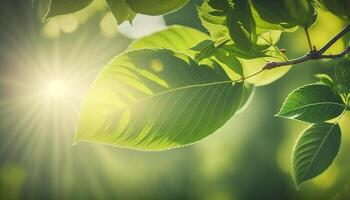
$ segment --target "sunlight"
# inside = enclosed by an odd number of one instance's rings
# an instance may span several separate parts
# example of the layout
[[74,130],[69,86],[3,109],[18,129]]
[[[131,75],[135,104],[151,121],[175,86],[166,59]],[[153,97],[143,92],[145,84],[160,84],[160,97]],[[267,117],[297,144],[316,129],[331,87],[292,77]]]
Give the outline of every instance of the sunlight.
[[49,96],[55,98],[61,98],[65,96],[67,92],[67,88],[63,81],[59,80],[54,80],[49,82],[46,89]]

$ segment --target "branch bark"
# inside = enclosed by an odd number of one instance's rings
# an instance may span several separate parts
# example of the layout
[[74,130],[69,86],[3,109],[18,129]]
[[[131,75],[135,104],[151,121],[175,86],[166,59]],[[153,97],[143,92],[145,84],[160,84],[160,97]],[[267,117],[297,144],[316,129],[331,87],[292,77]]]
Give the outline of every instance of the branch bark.
[[268,62],[263,68],[263,70],[267,70],[279,67],[297,64],[305,62],[311,60],[327,59],[338,58],[344,56],[350,52],[350,47],[348,47],[342,52],[338,54],[332,55],[324,55],[325,52],[347,33],[350,32],[350,24],[343,29],[333,38],[319,50],[314,51],[312,50],[308,52],[308,53],[301,57],[282,62]]

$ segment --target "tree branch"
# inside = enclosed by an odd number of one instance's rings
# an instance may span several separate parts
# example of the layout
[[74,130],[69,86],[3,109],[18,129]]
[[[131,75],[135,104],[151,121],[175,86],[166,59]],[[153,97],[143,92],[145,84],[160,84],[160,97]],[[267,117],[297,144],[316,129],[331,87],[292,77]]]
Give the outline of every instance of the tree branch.
[[325,52],[340,39],[346,34],[350,31],[350,23],[333,38],[319,50],[313,51],[312,50],[303,56],[299,58],[294,59],[282,62],[268,62],[263,68],[263,70],[267,70],[283,66],[292,65],[302,63],[310,60],[329,59],[336,58],[344,56],[350,52],[350,47],[347,48],[342,52],[338,54],[334,55],[324,55]]

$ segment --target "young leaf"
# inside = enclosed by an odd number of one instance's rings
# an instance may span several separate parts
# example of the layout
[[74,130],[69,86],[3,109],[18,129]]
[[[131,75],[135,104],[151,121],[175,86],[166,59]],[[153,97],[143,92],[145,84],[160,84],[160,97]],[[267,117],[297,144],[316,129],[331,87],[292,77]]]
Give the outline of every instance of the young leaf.
[[196,142],[213,133],[230,119],[240,106],[242,101],[243,83],[233,83],[222,69],[218,66],[199,65],[186,55],[165,49],[141,49],[128,52],[117,57],[100,73],[92,86],[82,110],[76,137],[76,142],[83,141],[100,142],[122,147],[143,150],[161,150],[178,147]]
[[338,62],[335,69],[336,81],[340,90],[340,92],[345,93],[347,93],[346,94],[350,92],[350,61],[347,59],[343,59],[342,61]]
[[45,18],[46,19],[57,16],[58,15],[62,15],[72,13],[80,10],[88,6],[93,0],[50,0],[50,4],[49,9]]
[[210,39],[208,35],[195,29],[189,27],[177,25],[173,25],[166,29],[152,34],[148,36],[139,39],[135,41],[129,46],[128,50],[131,50],[145,48],[165,48],[183,52],[193,57],[197,53],[189,50],[200,42]]
[[293,177],[297,186],[306,181],[315,177],[325,171],[331,164],[335,158],[339,150],[341,141],[341,131],[338,124],[324,123],[319,123],[312,125],[303,132],[299,137],[294,148],[292,158]]
[[128,5],[129,4],[126,4],[125,0],[106,0],[107,3],[111,11],[116,19],[118,24],[120,24],[126,21],[132,22],[133,18],[135,17],[136,13],[132,11]]
[[189,2],[191,0],[125,0],[126,2],[129,6],[134,12],[143,14],[148,15],[160,15],[175,11],[179,9]]
[[307,122],[315,123],[332,119],[338,116],[342,113],[345,108],[345,104],[343,103],[342,99],[339,94],[335,93],[331,88],[325,85],[321,84],[311,84],[309,85],[303,86],[295,90],[289,94],[277,116],[291,119],[295,119]]

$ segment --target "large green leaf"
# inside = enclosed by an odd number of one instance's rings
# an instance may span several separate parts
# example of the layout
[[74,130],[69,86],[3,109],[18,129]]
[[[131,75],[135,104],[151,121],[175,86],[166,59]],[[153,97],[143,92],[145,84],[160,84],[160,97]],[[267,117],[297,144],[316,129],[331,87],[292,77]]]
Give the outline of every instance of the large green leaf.
[[160,15],[168,13],[179,9],[189,2],[191,0],[125,0],[129,6],[134,12],[143,14],[148,15]]
[[80,10],[88,6],[93,0],[50,0],[51,3],[50,4],[49,9],[45,18],[46,19],[59,15],[62,15],[72,13]]
[[305,181],[315,177],[320,174],[328,168],[331,164],[335,158],[339,150],[341,141],[341,131],[338,124],[324,123],[317,124],[313,124],[302,133],[299,137],[294,148],[292,158],[293,176],[297,186],[298,186]]
[[213,133],[230,119],[240,106],[242,101],[243,83],[233,83],[223,70],[215,64],[211,66],[199,65],[186,55],[165,49],[141,49],[125,53],[117,57],[101,72],[92,86],[82,110],[76,137],[76,142],[83,141],[101,142],[121,147],[144,150],[160,150],[183,146],[196,142]]
[[343,59],[337,63],[335,71],[336,77],[336,81],[338,85],[339,90],[343,93],[348,94],[346,93],[350,93],[350,60],[346,59]]
[[290,93],[283,105],[277,116],[282,117],[299,120],[312,123],[324,121],[332,119],[340,115],[343,111],[345,107],[341,97],[337,94],[328,86],[321,84],[311,84],[299,88]]
[[125,1],[126,0],[106,0],[107,3],[111,11],[116,19],[118,24],[120,24],[124,22],[124,21],[128,21],[131,22],[137,13],[133,12]]
[[164,30],[157,32],[139,39],[135,41],[130,45],[128,49],[131,50],[145,48],[165,48],[183,52],[192,56],[194,56],[195,52],[189,50],[194,46],[203,41],[209,39],[208,35],[197,30],[189,27],[177,25],[173,25]]

